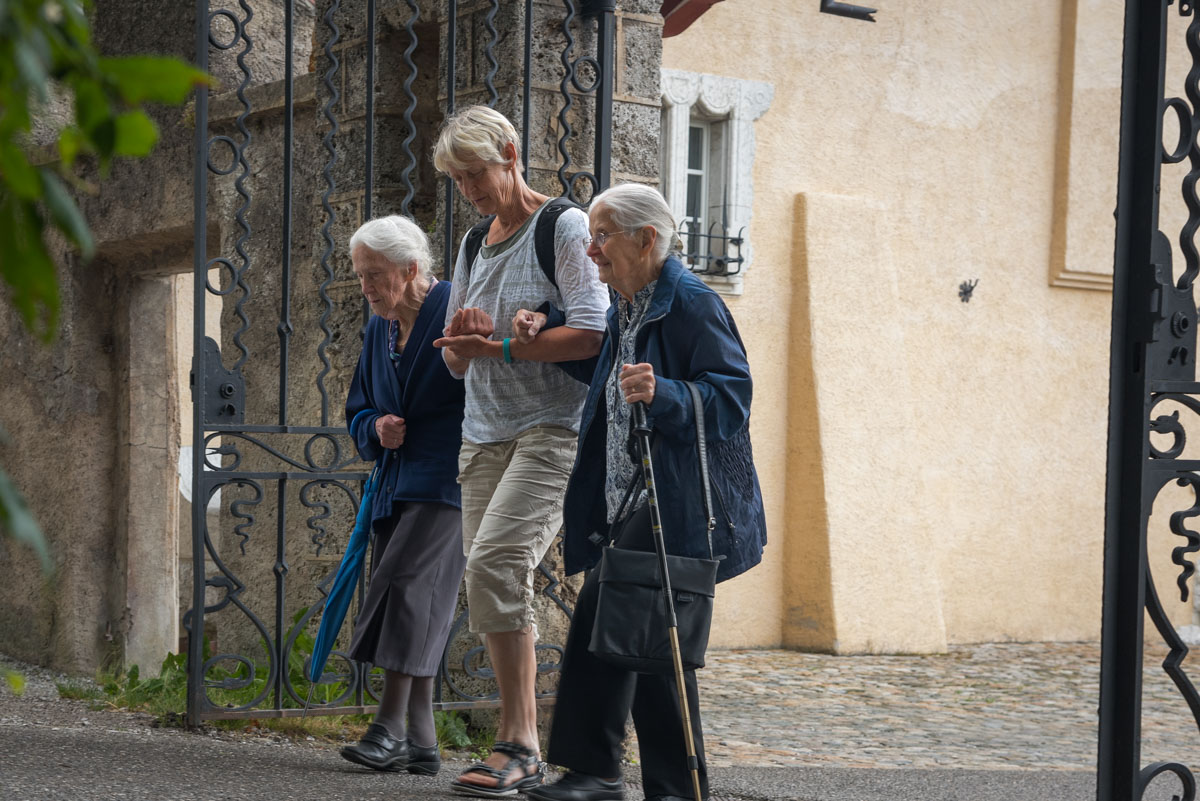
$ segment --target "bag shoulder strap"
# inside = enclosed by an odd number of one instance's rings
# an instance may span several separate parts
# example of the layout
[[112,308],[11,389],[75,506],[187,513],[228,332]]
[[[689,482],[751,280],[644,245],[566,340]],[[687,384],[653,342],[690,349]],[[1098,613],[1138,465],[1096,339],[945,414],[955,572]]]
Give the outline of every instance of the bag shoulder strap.
[[542,210],[536,223],[534,236],[535,244],[535,251],[539,265],[548,280],[558,290],[558,285],[556,279],[556,264],[554,248],[554,244],[557,221],[562,212],[570,208],[583,208],[564,196],[550,199]]
[[464,280],[469,284],[470,271],[480,251],[491,224],[495,220],[495,215],[490,215],[471,228],[465,236],[464,261]]
[[700,475],[704,502],[708,545],[710,559],[713,558],[712,532],[715,528],[716,522],[713,512],[710,484],[708,470],[708,463],[703,404],[699,390],[693,382],[684,382],[690,392],[693,401]]
[[[540,214],[534,230],[535,253],[539,266],[549,282],[558,290],[554,244],[557,220],[562,212],[570,208],[583,208],[566,197],[556,197],[547,202]],[[471,228],[465,238],[465,270],[464,279],[469,280],[470,270],[482,247],[486,235],[495,216],[490,215]]]
[[609,536],[609,544],[611,545],[615,540],[615,535],[617,527],[622,523],[628,507],[636,492],[640,487],[644,489],[644,481],[642,480],[643,470],[642,466],[638,464],[635,469],[635,473],[627,490],[619,506],[613,523],[610,527]]

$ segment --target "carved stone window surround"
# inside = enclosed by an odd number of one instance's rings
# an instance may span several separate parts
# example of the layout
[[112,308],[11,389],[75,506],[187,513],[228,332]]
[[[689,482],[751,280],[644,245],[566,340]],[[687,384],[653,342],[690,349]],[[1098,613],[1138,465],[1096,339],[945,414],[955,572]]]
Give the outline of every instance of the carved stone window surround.
[[662,190],[676,217],[681,220],[685,215],[688,134],[689,124],[693,116],[720,122],[723,130],[720,171],[725,178],[724,190],[728,199],[728,230],[731,236],[744,229],[747,237],[740,251],[744,259],[739,273],[729,276],[702,275],[703,279],[718,292],[734,295],[742,294],[744,280],[752,263],[752,245],[748,237],[753,201],[753,167],[755,144],[753,123],[767,111],[773,98],[775,88],[768,83],[663,68],[661,80],[663,112],[662,135]]

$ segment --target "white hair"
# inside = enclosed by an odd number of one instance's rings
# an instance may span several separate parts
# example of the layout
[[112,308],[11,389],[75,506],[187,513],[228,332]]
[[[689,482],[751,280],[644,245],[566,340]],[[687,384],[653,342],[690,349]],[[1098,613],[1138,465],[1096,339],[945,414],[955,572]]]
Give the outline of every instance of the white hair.
[[433,162],[436,169],[445,174],[451,169],[464,170],[469,162],[478,160],[487,163],[509,165],[509,161],[504,155],[505,146],[512,143],[517,153],[515,165],[519,172],[522,168],[520,154],[521,143],[514,126],[504,115],[487,106],[475,105],[460,109],[445,120],[433,152]]
[[656,263],[662,263],[671,252],[682,249],[682,243],[678,237],[676,220],[667,202],[658,190],[644,184],[624,183],[610,188],[593,197],[588,214],[593,214],[602,208],[607,210],[613,223],[621,230],[632,233],[651,226],[657,233],[654,250],[651,255]]
[[428,279],[431,275],[432,256],[428,237],[415,222],[405,216],[392,215],[370,220],[359,227],[349,240],[349,250],[351,254],[360,245],[378,253],[397,267],[406,267],[411,263],[415,262],[421,275]]

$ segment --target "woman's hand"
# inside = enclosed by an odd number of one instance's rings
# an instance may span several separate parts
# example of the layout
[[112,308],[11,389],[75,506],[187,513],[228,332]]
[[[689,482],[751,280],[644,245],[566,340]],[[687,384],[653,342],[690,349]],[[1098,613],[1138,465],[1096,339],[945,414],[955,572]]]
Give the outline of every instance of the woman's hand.
[[[494,330],[494,325],[489,315],[483,310],[475,307],[468,307],[457,310],[453,316],[450,323],[444,330],[444,336],[432,342],[434,347],[446,349],[452,357],[466,364],[472,359],[489,355],[488,345],[489,339]],[[465,365],[461,368],[451,365],[458,372],[465,371]]]
[[469,335],[478,335],[486,339],[494,333],[494,323],[488,314],[482,309],[475,307],[468,307],[457,310],[453,316],[450,324],[444,331],[445,337],[455,337]]
[[619,376],[620,385],[627,403],[645,402],[648,406],[654,398],[656,382],[652,366],[648,363],[640,363],[635,365],[623,364]]
[[528,344],[532,342],[547,321],[547,314],[520,309],[514,317],[512,323],[513,337],[522,344]]
[[377,418],[375,422],[376,433],[382,446],[386,449],[392,449],[399,448],[404,442],[406,431],[406,424],[404,419],[395,415],[387,414]]
[[447,336],[437,339],[432,343],[434,347],[446,349],[453,357],[466,363],[475,358],[493,355],[489,349],[489,339],[477,334],[465,334],[467,335]]

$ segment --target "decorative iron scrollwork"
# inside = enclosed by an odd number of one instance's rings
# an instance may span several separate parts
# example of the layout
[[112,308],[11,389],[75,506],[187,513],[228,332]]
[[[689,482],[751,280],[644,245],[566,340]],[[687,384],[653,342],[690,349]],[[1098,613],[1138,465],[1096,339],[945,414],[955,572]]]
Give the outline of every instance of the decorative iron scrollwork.
[[1140,770],[1138,799],[1143,797],[1151,782],[1158,776],[1164,773],[1171,773],[1178,777],[1182,785],[1183,791],[1183,796],[1173,795],[1173,801],[1195,801],[1196,782],[1193,774],[1187,767],[1179,763],[1162,761],[1147,766]]
[[[234,120],[223,114],[227,130],[210,131],[208,88],[196,90],[194,269],[197,288],[221,299],[221,333],[197,359],[195,445],[202,453],[193,477],[193,608],[184,617],[190,633],[188,720],[280,714],[306,700],[308,687],[297,668],[335,572],[327,571],[318,585],[319,600],[292,619],[284,613],[288,604],[312,594],[312,584],[297,588],[297,579],[328,566],[328,547],[346,508],[360,503],[358,454],[342,428],[329,426],[336,388],[347,376],[333,357],[339,318],[331,313],[340,283],[333,282],[336,240],[357,215],[370,218],[373,189],[375,1],[366,2],[366,83],[351,87],[362,39],[356,22],[351,43],[340,41],[346,3],[328,0],[312,31],[325,40],[314,44],[317,113],[303,116],[303,132],[321,154],[314,159],[292,130],[297,118],[292,58],[310,36],[295,30],[296,3],[284,3],[282,208],[279,216],[250,196],[255,180],[268,185],[278,142],[251,142],[251,131],[270,130],[274,122],[250,123],[253,76],[249,67],[256,45],[248,34],[261,22],[251,13],[252,0],[236,0],[238,8],[210,10],[207,1],[195,4],[197,67],[208,70],[210,50],[227,50],[241,69]],[[573,197],[607,185],[611,121],[611,31],[615,9],[612,0],[590,0],[581,7],[598,18],[596,55],[580,55],[575,48],[580,0],[565,0],[560,15],[553,4],[526,2],[524,57],[531,64],[533,11],[564,23],[563,104],[547,114],[559,113],[560,180]],[[496,106],[513,81],[500,82],[510,4],[494,0],[472,4],[460,21],[455,0],[443,4],[446,38],[424,41],[419,0],[405,0],[409,11],[404,27],[402,111],[406,133],[400,148],[407,165],[399,175],[400,212],[428,213],[415,182],[421,165],[413,149],[423,135],[416,127],[436,122],[414,95],[426,63],[445,57],[445,113],[454,110],[457,27],[471,20],[472,101]],[[346,703],[356,710],[378,699],[379,671],[335,649],[318,684],[314,708],[329,711]],[[314,309],[312,323],[293,314],[292,301],[302,296],[293,283],[292,157],[303,153],[304,220],[318,239],[310,256],[306,242],[304,263],[317,262],[315,280],[301,309]],[[342,147],[343,130],[357,131],[358,117],[344,118],[344,95],[366,90],[365,137],[362,167],[364,201],[357,207],[334,178],[352,147]],[[494,678],[482,650],[469,646],[463,668],[452,675],[462,690],[453,704],[494,697]],[[574,168],[580,112],[588,94],[596,101],[596,166],[591,173]],[[571,595],[544,565],[537,580],[540,594],[569,618]],[[251,291],[251,258],[271,271],[254,289],[280,293],[278,318]],[[537,647],[538,671],[543,678],[559,670],[563,648],[545,642]],[[221,538],[209,537],[210,510],[199,501],[222,490]],[[448,183],[444,217],[446,266],[453,264],[453,191]],[[303,373],[307,388],[288,375],[299,357],[288,348],[303,341],[306,360],[321,362]],[[313,376],[320,399],[320,424],[288,412],[289,400],[316,418]],[[532,107],[533,69],[527,66],[523,82],[526,118]],[[457,622],[467,642],[454,645],[455,659],[471,643],[464,614]],[[206,632],[215,653],[218,628],[228,653],[208,654]],[[247,426],[247,387],[258,418]],[[206,322],[198,314],[194,337],[203,343]],[[229,252],[205,252],[214,235]],[[256,151],[267,155],[252,171],[247,160]],[[531,125],[524,124],[521,151],[527,154]],[[207,614],[220,614],[222,622],[205,631]],[[271,370],[278,363],[278,374],[265,381],[257,370]],[[261,417],[277,401],[277,420]],[[220,208],[223,219],[208,219],[212,208]],[[538,688],[547,695],[553,682],[541,681]],[[266,341],[278,333],[278,352]],[[226,370],[220,348],[234,363]],[[250,337],[251,315],[259,325]],[[253,361],[247,345],[257,344]]]
[[326,520],[331,516],[332,510],[331,505],[326,501],[312,498],[312,493],[315,488],[325,489],[333,487],[341,490],[351,502],[352,508],[356,508],[360,500],[344,482],[322,480],[309,482],[303,485],[300,492],[300,500],[304,507],[320,510],[308,518],[306,522],[307,527],[313,531],[311,541],[316,547],[315,554],[319,556],[324,547],[327,534],[325,527],[321,525],[319,521]]
[[[252,434],[236,431],[217,431],[206,436],[205,466],[207,470],[222,473],[232,473],[239,469],[243,456],[236,443],[238,440],[251,443],[285,464],[308,473],[332,473],[339,472],[360,461],[356,451],[344,449],[343,443],[347,435],[324,433],[312,434],[303,447],[305,456],[303,462],[289,456]],[[318,463],[313,448],[319,442],[327,443],[330,448],[328,462]],[[208,458],[210,454],[235,457],[231,464],[213,464]],[[220,438],[223,442],[218,448],[208,447],[214,438]]]
[[1176,480],[1177,485],[1191,488],[1195,501],[1189,509],[1173,512],[1170,518],[1170,530],[1176,535],[1186,539],[1186,544],[1172,548],[1172,562],[1182,569],[1176,583],[1180,591],[1180,600],[1186,602],[1189,595],[1189,580],[1195,572],[1195,564],[1186,557],[1200,550],[1200,533],[1186,527],[1186,523],[1188,519],[1200,516],[1200,476],[1195,473],[1187,473],[1179,476]]
[[[416,170],[418,160],[411,147],[416,137],[416,128],[413,115],[417,107],[417,99],[412,89],[414,83],[418,75],[418,68],[412,57],[418,42],[415,25],[419,18],[419,8],[414,0],[407,0],[411,13],[405,24],[405,29],[408,40],[408,44],[403,54],[403,60],[408,69],[408,73],[402,85],[402,90],[407,100],[403,118],[407,133],[401,144],[401,148],[406,157],[407,162],[401,173],[401,179],[405,192],[401,204],[401,212],[411,216],[411,205],[416,192],[412,180],[412,174]],[[373,91],[374,87],[370,87],[368,91]]]

